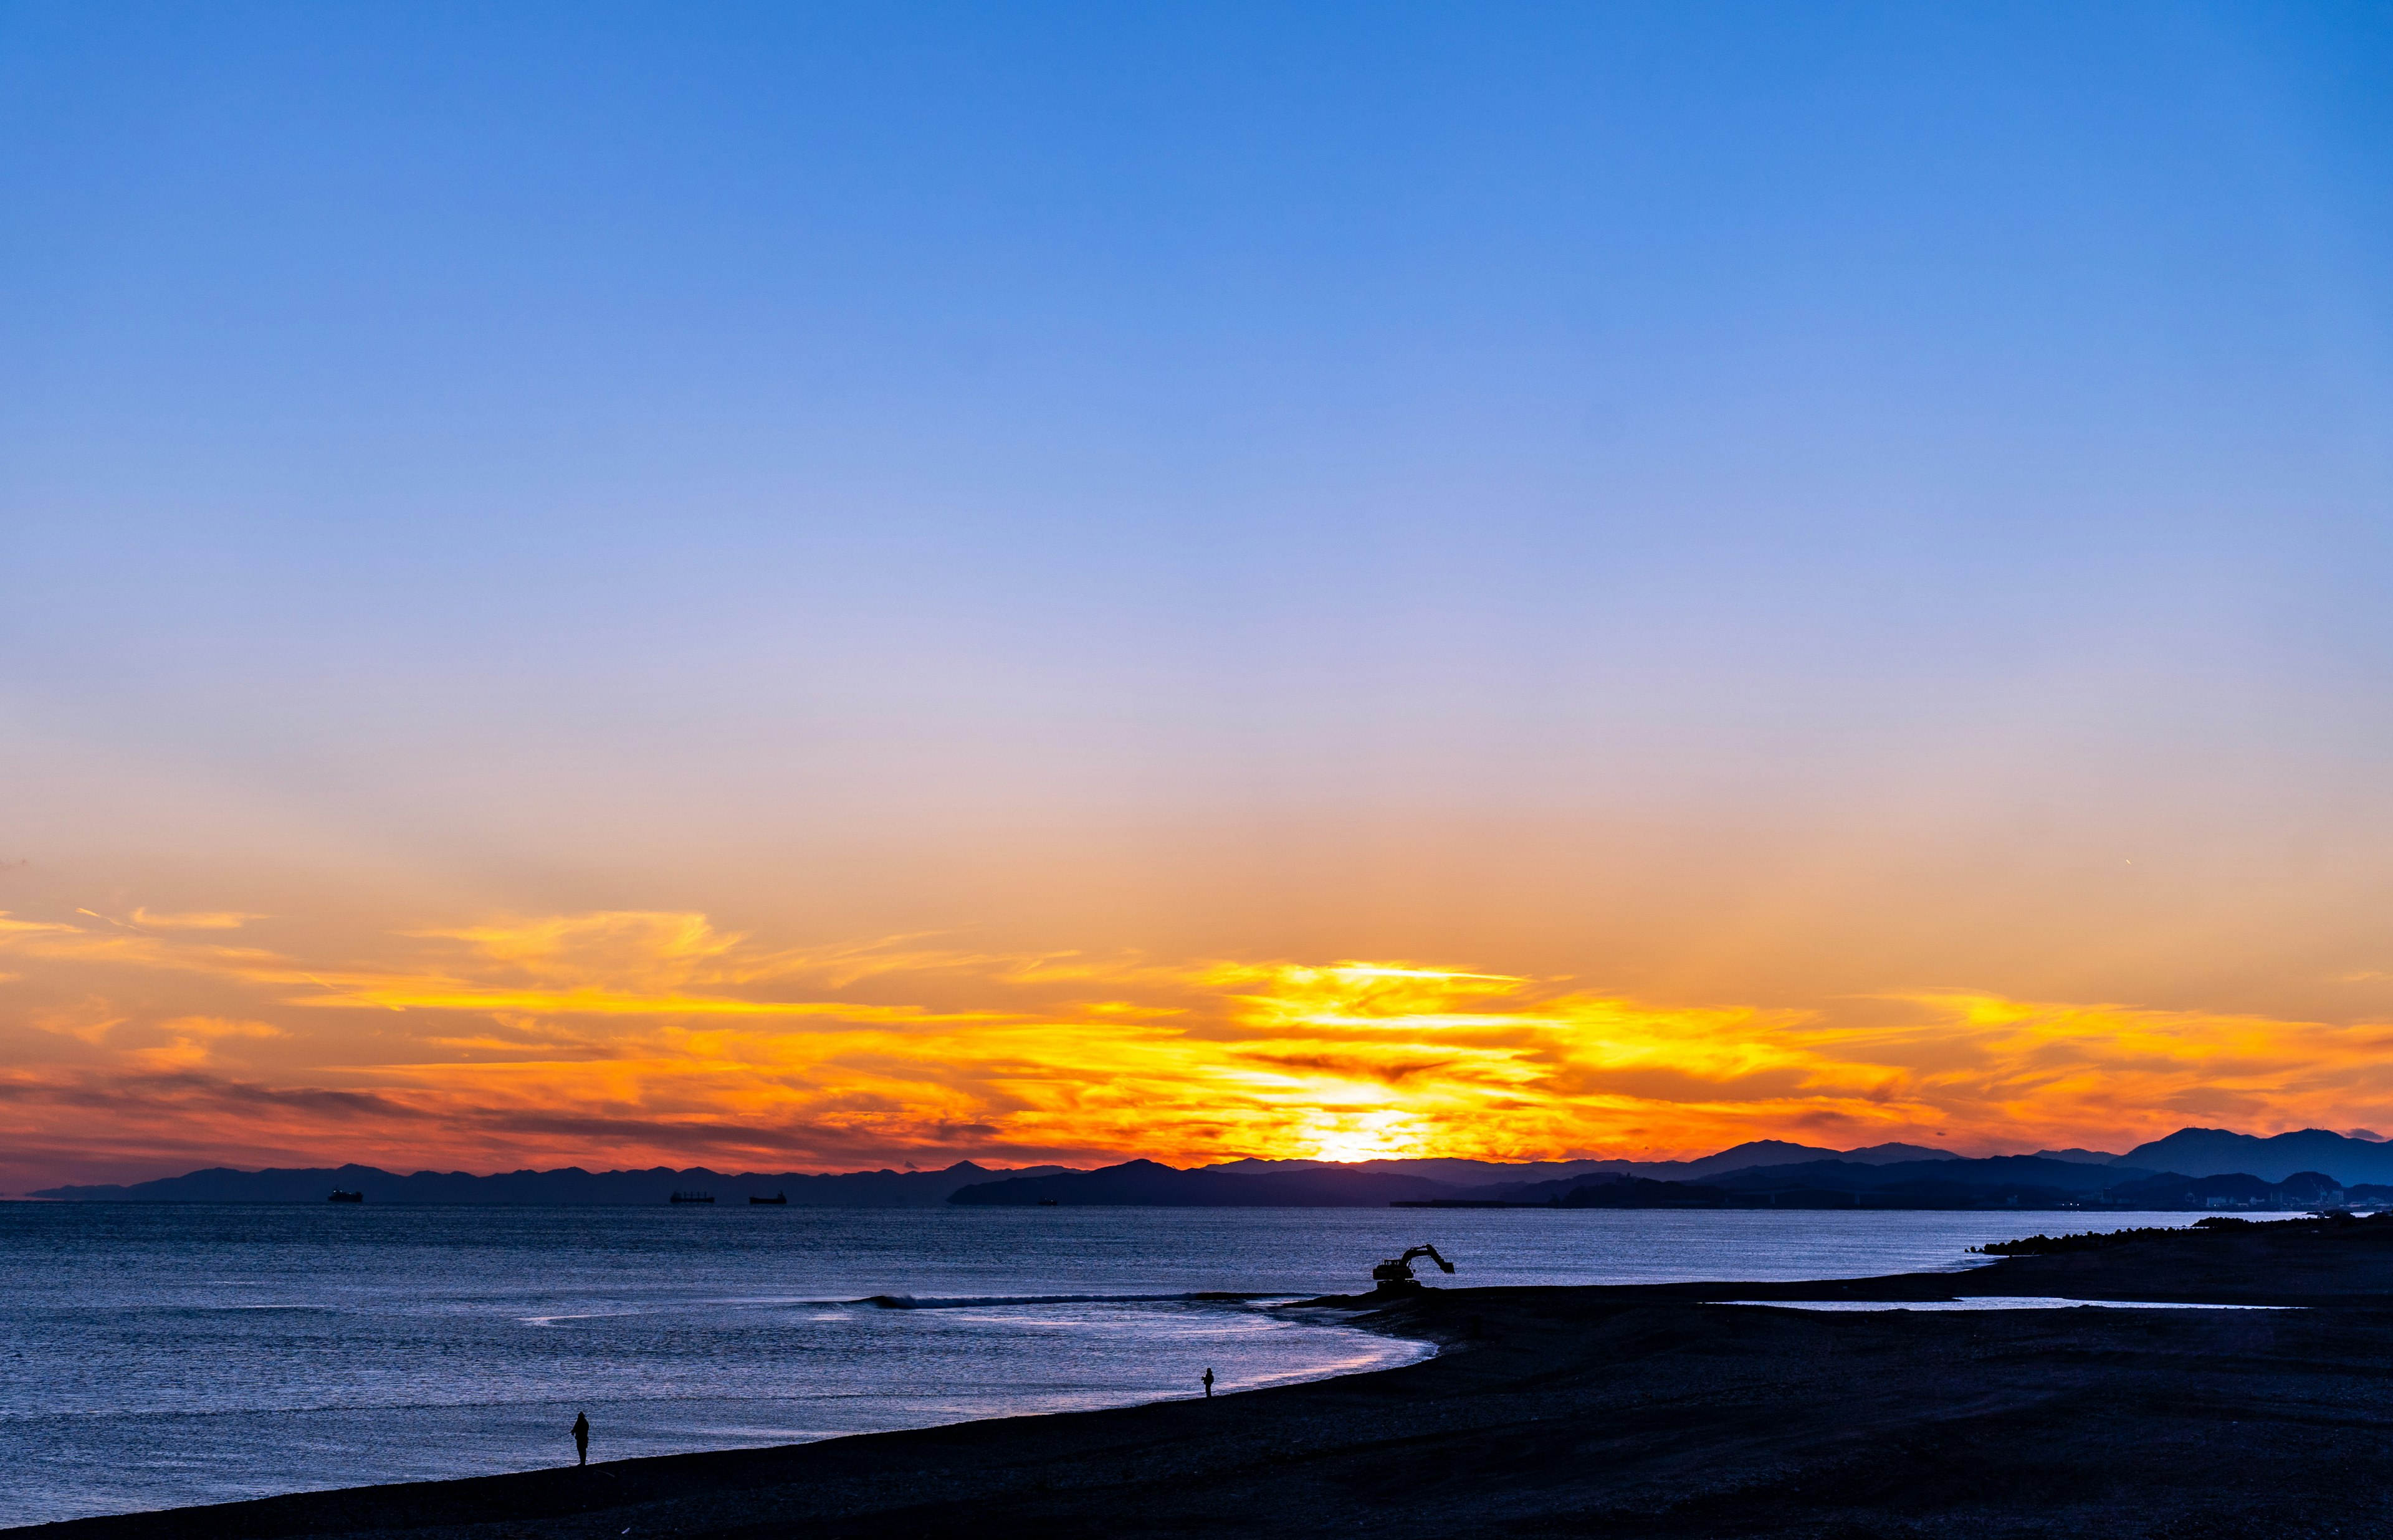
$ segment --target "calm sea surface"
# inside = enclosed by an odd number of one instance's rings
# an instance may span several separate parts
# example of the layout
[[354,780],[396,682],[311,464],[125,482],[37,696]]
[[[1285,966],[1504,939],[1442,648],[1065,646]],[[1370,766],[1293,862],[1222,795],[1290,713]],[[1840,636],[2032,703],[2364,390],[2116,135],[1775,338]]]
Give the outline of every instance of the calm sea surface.
[[1372,1262],[1426,1239],[1458,1264],[1456,1286],[1793,1279],[1965,1267],[1968,1246],[2045,1229],[2188,1223],[2195,1215],[1002,1208],[862,1210],[733,1207],[548,1209],[0,1204],[0,1526],[343,1485],[507,1471],[571,1460],[568,1425],[586,1409],[596,1459],[781,1442],[978,1417],[1130,1403],[1191,1394],[1208,1365],[1226,1390],[1398,1365],[1426,1354],[1420,1346],[1243,1305],[1170,1298],[1205,1290],[1300,1296],[1365,1287]]

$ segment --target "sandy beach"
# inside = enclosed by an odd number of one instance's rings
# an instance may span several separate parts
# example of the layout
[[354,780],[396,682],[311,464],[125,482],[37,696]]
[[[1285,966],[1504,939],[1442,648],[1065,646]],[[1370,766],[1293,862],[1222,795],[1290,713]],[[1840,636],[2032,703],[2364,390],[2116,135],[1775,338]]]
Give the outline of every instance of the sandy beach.
[[[2365,1535],[2393,1533],[2393,1221],[2314,1221],[2159,1234],[2082,1252],[2010,1258],[1975,1272],[1804,1284],[1432,1290],[1393,1301],[1340,1300],[1363,1324],[1441,1343],[1438,1358],[1403,1369],[1225,1397],[849,1438],[784,1448],[636,1460],[473,1480],[354,1489],[10,1531],[62,1540],[354,1535],[463,1537],[1480,1533],[1655,1536]],[[1923,1300],[1992,1296],[2280,1306],[2277,1310],[2057,1309],[1952,1312],[1818,1312],[1723,1301]]]

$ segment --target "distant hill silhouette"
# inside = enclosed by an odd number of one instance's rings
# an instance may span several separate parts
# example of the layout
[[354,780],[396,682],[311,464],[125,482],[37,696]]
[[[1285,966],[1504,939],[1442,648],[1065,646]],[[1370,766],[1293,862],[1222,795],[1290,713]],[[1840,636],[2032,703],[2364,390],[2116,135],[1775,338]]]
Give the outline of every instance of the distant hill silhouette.
[[1697,1182],[1614,1171],[1464,1187],[1411,1175],[1329,1164],[1247,1162],[1186,1170],[1140,1159],[1092,1171],[1014,1178],[960,1187],[948,1201],[961,1206],[1356,1207],[1395,1204],[1417,1206],[1545,1206],[1563,1208],[1746,1207],[1838,1208],[2304,1208],[2368,1199],[2330,1175],[2308,1171],[2272,1181],[2243,1173],[2203,1177],[2043,1155],[1864,1161],[1839,1157],[1745,1167]]
[[2098,1166],[2035,1155],[2020,1155],[1868,1166],[1835,1160],[1742,1171],[1716,1179],[1723,1187],[1749,1189],[1799,1185],[1858,1191],[1880,1188],[1902,1182],[1938,1181],[1968,1187],[2035,1186],[2075,1194],[2093,1194],[2151,1172],[2112,1166]]
[[[961,1185],[1016,1173],[961,1161],[940,1171],[883,1170],[830,1175],[798,1173],[726,1173],[701,1168],[591,1172],[579,1168],[477,1176],[464,1172],[398,1174],[366,1166],[242,1171],[218,1168],[131,1185],[59,1187],[28,1195],[60,1200],[208,1203],[323,1203],[334,1188],[363,1193],[367,1203],[525,1206],[663,1204],[677,1190],[712,1191],[726,1203],[741,1204],[744,1196],[787,1192],[791,1205],[868,1207],[935,1207]],[[1062,1167],[1027,1168],[1032,1173],[1055,1172]]]
[[1659,1175],[1664,1168],[1672,1168],[1672,1175],[1703,1180],[1725,1172],[1829,1159],[1862,1165],[1876,1166],[1928,1160],[1941,1161],[1963,1158],[1943,1150],[1904,1143],[1887,1143],[1843,1152],[1773,1140],[1744,1142],[1706,1157],[1690,1161],[1644,1163],[1636,1168],[1638,1174]]
[[1688,1160],[1587,1159],[1560,1162],[1501,1163],[1460,1158],[1384,1159],[1342,1163],[1320,1161],[1240,1159],[1201,1168],[1237,1176],[1326,1168],[1374,1174],[1416,1176],[1464,1187],[1511,1182],[1566,1181],[1573,1178],[1594,1174],[1631,1175],[1664,1181],[1699,1179],[1717,1172],[1824,1159],[1837,1159],[1865,1164],[1956,1158],[1947,1152],[1919,1145],[1890,1143],[1845,1152],[1775,1140],[1744,1142],[1710,1155]]
[[[2333,1176],[2303,1171],[2274,1181],[2243,1173],[2193,1178],[2032,1155],[1969,1161],[1909,1162],[1876,1167],[1843,1161],[1820,1161],[1733,1172],[1706,1183],[1667,1182],[1614,1174],[1570,1183],[1523,1184],[1505,1191],[1507,1203],[1543,1202],[1563,1208],[1736,1207],[1970,1209],[1998,1207],[2035,1208],[2203,1210],[2216,1208],[2305,1209],[2393,1201],[2393,1187],[2346,1187]],[[1431,1203],[1483,1204],[1492,1200],[1473,1193]]]
[[[1863,1207],[1964,1207],[2007,1206],[2048,1207],[2103,1200],[2107,1188],[2154,1173],[2040,1156],[2006,1156],[1975,1160],[1948,1158],[1868,1164],[1849,1159],[1812,1160],[1748,1168],[1718,1175],[1700,1184],[1622,1175],[1492,1186],[1451,1194],[1454,1201],[1552,1202],[1566,1207],[1836,1207],[1833,1198],[1869,1194]],[[1818,1197],[1816,1205],[1800,1201],[1805,1194]]]
[[1310,1159],[1274,1160],[1245,1157],[1196,1168],[1239,1176],[1328,1169],[1392,1176],[1423,1177],[1436,1181],[1465,1185],[1507,1180],[1526,1181],[1564,1178],[1625,1169],[1636,1163],[1605,1159],[1504,1163],[1459,1157],[1430,1157],[1415,1159],[1379,1159],[1353,1162],[1336,1162]]
[[1975,1161],[1950,1157],[1871,1164],[1841,1158],[1746,1167],[1696,1184],[1618,1172],[1595,1172],[1534,1182],[1514,1181],[1466,1187],[1369,1168],[1308,1164],[1288,1169],[1260,1161],[1185,1170],[1142,1159],[1093,1171],[1016,1178],[961,1187],[948,1201],[966,1206],[1349,1207],[1398,1203],[1548,1203],[1565,1207],[1602,1207],[1803,1206],[1799,1194],[1816,1194],[1824,1207],[1866,1193],[1889,1194],[1876,1207],[1969,1207],[2006,1204],[2050,1207],[2101,1198],[2105,1188],[2156,1173],[2035,1156],[2007,1156]]
[[[1985,1165],[1936,1151],[1924,1151],[1925,1158],[1914,1157],[1918,1146],[1890,1144],[1852,1152],[1815,1151],[1804,1146],[1762,1141],[1763,1160],[1727,1164],[1756,1145],[1744,1145],[1701,1161],[1641,1164],[1630,1169],[1604,1172],[1600,1178],[1570,1177],[1534,1182],[1502,1182],[1440,1194],[1461,1200],[1530,1202],[1566,1198],[1591,1180],[1628,1179],[1678,1182],[1693,1181],[1742,1187],[1810,1185],[1850,1191],[1878,1186],[1924,1172],[1946,1173]],[[2078,1184],[2060,1183],[2067,1190],[2097,1191],[2121,1176],[2106,1168],[2100,1177]],[[1983,1180],[2023,1180],[2016,1174]],[[2007,1160],[2033,1160],[2037,1157],[1996,1157]]]
[[[940,1172],[869,1171],[830,1175],[797,1173],[727,1173],[703,1168],[593,1172],[579,1168],[492,1174],[420,1171],[406,1175],[360,1165],[246,1171],[219,1168],[131,1184],[59,1186],[26,1195],[70,1201],[216,1202],[321,1202],[332,1187],[366,1191],[369,1202],[526,1205],[649,1203],[654,1183],[729,1194],[746,1184],[763,1194],[786,1189],[793,1205],[859,1207],[936,1206],[960,1186],[999,1179],[1065,1173],[1073,1168],[1045,1165],[1007,1170],[961,1162]],[[1263,1176],[1321,1170],[1364,1176],[1421,1179],[1451,1190],[1549,1180],[1567,1192],[1571,1178],[1616,1173],[1679,1181],[1716,1171],[1826,1158],[1869,1163],[1949,1156],[1941,1151],[1897,1143],[1841,1152],[1779,1141],[1759,1141],[1694,1160],[1646,1162],[1606,1160],[1506,1163],[1452,1157],[1340,1163],[1313,1160],[1235,1160],[1199,1168],[1230,1176]],[[1382,1189],[1351,1185],[1326,1189],[1367,1194]],[[1314,1188],[1297,1181],[1286,1191],[1311,1192]],[[1420,1189],[1392,1185],[1384,1191],[1407,1194]],[[1361,1195],[1355,1201],[1367,1204],[1389,1200]]]
[[2265,1138],[2225,1130],[2189,1128],[2131,1150],[2119,1158],[2119,1164],[2194,1176],[2245,1174],[2276,1182],[2302,1170],[2329,1174],[2346,1185],[2393,1182],[2393,1143],[2359,1139],[2315,1128]]
[[1455,1189],[1424,1177],[1325,1167],[1245,1174],[1215,1168],[1178,1169],[1143,1158],[1093,1171],[1016,1178],[961,1188],[948,1201],[968,1206],[1341,1207],[1381,1207],[1393,1201],[1448,1196]]
[[[2313,1207],[2339,1187],[2347,1203],[2371,1203],[2393,1179],[2393,1142],[2314,1129],[2263,1138],[2217,1129],[2186,1129],[2116,1156],[2080,1148],[1973,1159],[1922,1145],[1887,1143],[1843,1152],[1783,1141],[1751,1141],[1694,1160],[1498,1162],[1453,1157],[1353,1162],[1241,1159],[1185,1170],[1142,1159],[1086,1171],[1053,1166],[992,1169],[966,1160],[937,1171],[727,1173],[701,1168],[594,1172],[578,1168],[491,1174],[419,1171],[404,1175],[364,1166],[244,1171],[219,1168],[140,1183],[55,1187],[26,1195],[67,1201],[321,1203],[334,1188],[362,1192],[368,1203],[504,1205],[662,1204],[674,1190],[714,1192],[726,1203],[785,1191],[791,1205],[877,1207],[964,1206],[1374,1207],[1394,1202],[1550,1203],[1571,1207],[1793,1206],[1873,1194],[1862,1207],[2105,1206],[2191,1207],[2262,1200]],[[1615,1187],[1584,1198],[1572,1195],[1625,1178],[1672,1188]],[[2251,1185],[2209,1191],[2202,1181],[2243,1176]]]

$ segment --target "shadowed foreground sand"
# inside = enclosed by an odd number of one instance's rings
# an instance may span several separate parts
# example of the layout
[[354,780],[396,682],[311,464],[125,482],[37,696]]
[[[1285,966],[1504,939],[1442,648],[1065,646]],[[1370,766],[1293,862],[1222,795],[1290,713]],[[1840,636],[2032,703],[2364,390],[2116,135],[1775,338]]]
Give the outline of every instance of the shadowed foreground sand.
[[[2393,1535],[2393,1220],[2173,1233],[2086,1253],[2012,1259],[1974,1272],[1800,1285],[1433,1291],[1362,1315],[1363,1323],[1446,1344],[1438,1359],[1404,1369],[1221,1398],[478,1479],[359,1489],[10,1531],[43,1537],[391,1536],[1099,1536],[1131,1534],[1601,1534],[1610,1536],[2227,1536]],[[1944,1299],[1956,1293],[2303,1305],[2288,1312],[2066,1310],[2024,1312],[1834,1313],[1731,1307],[1706,1299]]]

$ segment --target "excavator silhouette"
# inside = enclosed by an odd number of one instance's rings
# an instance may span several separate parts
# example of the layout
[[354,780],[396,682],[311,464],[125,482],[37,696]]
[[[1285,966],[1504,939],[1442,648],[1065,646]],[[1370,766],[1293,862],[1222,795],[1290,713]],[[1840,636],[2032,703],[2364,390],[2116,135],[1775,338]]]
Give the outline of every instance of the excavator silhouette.
[[1421,1245],[1409,1249],[1399,1258],[1381,1261],[1371,1270],[1376,1292],[1395,1293],[1420,1289],[1423,1286],[1415,1278],[1411,1265],[1415,1259],[1426,1257],[1448,1275],[1455,1272],[1455,1265],[1445,1259],[1430,1245]]

